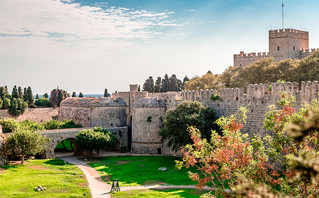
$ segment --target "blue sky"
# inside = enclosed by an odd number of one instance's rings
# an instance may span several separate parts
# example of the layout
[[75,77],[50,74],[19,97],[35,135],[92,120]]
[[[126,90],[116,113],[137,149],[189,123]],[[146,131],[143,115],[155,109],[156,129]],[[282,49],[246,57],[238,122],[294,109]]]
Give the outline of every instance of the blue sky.
[[[49,92],[57,86],[70,92],[103,93],[105,87],[112,91],[127,91],[130,84],[143,84],[146,78],[175,74],[181,79],[186,75],[190,77],[203,74],[210,70],[214,73],[222,73],[233,61],[233,54],[243,50],[247,52],[261,52],[268,51],[268,29],[281,29],[281,0],[146,0],[0,0],[0,64],[1,72],[0,85],[8,85],[11,90],[13,85],[22,86],[31,86],[34,92],[41,94]],[[310,31],[310,48],[319,48],[319,27],[317,21],[319,17],[319,0],[302,1],[298,0],[285,0],[285,27]]]

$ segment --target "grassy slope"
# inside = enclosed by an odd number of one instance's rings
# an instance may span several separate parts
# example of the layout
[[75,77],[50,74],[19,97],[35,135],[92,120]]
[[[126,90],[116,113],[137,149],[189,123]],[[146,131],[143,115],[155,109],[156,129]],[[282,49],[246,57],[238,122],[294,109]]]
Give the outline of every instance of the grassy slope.
[[[73,151],[72,147],[71,146],[72,142],[69,140],[63,140],[63,142],[66,147],[68,151]],[[61,142],[56,146],[55,150],[56,149],[64,150],[64,148],[62,144],[62,142]],[[73,147],[74,149],[74,146]]]
[[[179,170],[175,169],[175,164],[174,160],[180,160],[181,158],[170,156],[123,156],[119,157],[107,157],[99,158],[95,160],[90,160],[94,163],[89,163],[89,165],[98,170],[101,176],[109,176],[111,180],[118,179],[120,183],[120,186],[126,186],[149,185],[163,183],[170,185],[194,185],[197,183],[190,180],[188,176],[187,171],[195,171],[195,169],[185,169]],[[169,170],[165,173],[157,170],[161,167],[165,167]],[[110,184],[112,182],[107,182]]]
[[[74,165],[68,164],[61,160],[49,160],[29,160],[23,165],[14,165],[4,166],[0,168],[5,169],[0,175],[0,197],[70,197],[83,197],[83,193],[87,193],[88,198],[90,195],[88,187],[82,187],[84,186],[88,186],[82,172]],[[44,186],[48,189],[44,191],[36,192],[33,188],[39,185]],[[73,173],[77,173],[76,175]]]

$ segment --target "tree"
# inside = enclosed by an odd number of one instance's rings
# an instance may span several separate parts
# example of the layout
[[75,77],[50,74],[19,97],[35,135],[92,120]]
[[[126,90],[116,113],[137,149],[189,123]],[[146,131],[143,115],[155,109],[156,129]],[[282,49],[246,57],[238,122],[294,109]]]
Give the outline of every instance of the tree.
[[5,147],[7,152],[12,152],[16,155],[21,155],[21,161],[22,165],[24,163],[24,159],[26,155],[35,155],[35,154],[44,152],[46,148],[46,144],[50,141],[50,139],[43,136],[39,133],[26,130],[19,130],[19,131],[12,133],[7,139],[5,143]]
[[3,109],[7,109],[10,108],[11,104],[11,102],[9,98],[5,98],[3,99],[3,103],[2,107]]
[[18,95],[18,91],[16,85],[14,85],[12,92],[12,98],[19,98]]
[[108,89],[105,89],[104,92],[104,97],[110,97],[110,94],[108,93]]
[[178,87],[177,78],[175,74],[174,74],[169,78],[168,85],[168,90],[166,91],[177,91],[178,89]]
[[217,119],[217,115],[213,109],[209,107],[204,107],[203,104],[197,101],[193,102],[189,101],[185,101],[180,103],[175,110],[169,110],[166,115],[164,121],[164,127],[160,129],[159,135],[161,136],[163,140],[168,140],[168,146],[173,148],[176,151],[181,147],[192,142],[189,134],[187,130],[188,126],[195,126],[201,130],[203,137],[210,139],[211,130],[218,130],[219,132],[219,127],[214,123]]
[[50,102],[48,98],[43,97],[41,98],[40,98],[35,101],[35,105],[41,107],[51,107],[51,106]]
[[36,96],[35,100],[39,99],[39,95],[37,93]]
[[138,87],[138,91],[139,93],[141,89],[140,88],[140,84]]
[[145,82],[143,86],[143,91],[147,91],[151,93],[154,92],[155,89],[153,77],[152,76],[148,76],[150,77],[146,80],[145,81]]
[[69,97],[68,93],[65,90],[59,89],[58,88],[51,91],[50,99],[50,102],[51,106],[55,107],[59,107],[61,102],[68,97]]
[[157,93],[161,92],[162,88],[162,81],[161,77],[157,77],[157,79],[155,83],[155,91],[154,89],[155,93]]
[[76,97],[76,92],[73,92],[71,97]]
[[163,80],[162,78],[162,88],[161,92],[167,92],[168,91],[168,87],[169,79],[167,74],[166,73]]
[[27,88],[24,88],[23,96],[23,100],[26,101],[27,101]]
[[19,127],[19,123],[14,119],[12,118],[3,118],[0,120],[0,124],[2,127],[3,133],[9,133],[18,131]]
[[18,98],[23,99],[23,94],[22,89],[19,85],[18,90]]
[[44,94],[43,95],[44,98],[48,98],[48,94],[46,93]]
[[219,76],[218,74],[214,74],[208,73],[200,77],[196,76],[190,80],[185,82],[184,89],[187,90],[192,90],[209,89],[219,89],[223,88],[223,85],[220,83]]
[[83,93],[81,91],[79,94],[79,97],[84,97]]
[[85,130],[81,131],[77,134],[75,139],[76,143],[80,148],[84,149],[85,155],[87,155],[87,151],[94,150],[96,150],[98,155],[99,155],[99,150],[107,148],[109,146],[115,146],[116,140],[114,136],[107,130],[105,130],[100,127],[96,127],[93,129]]
[[6,95],[6,92],[5,87],[1,86],[3,87],[0,87],[0,97],[3,101]]
[[3,103],[3,101],[0,97],[0,108],[1,110]]
[[30,86],[27,88],[26,101],[30,107],[34,102],[34,98],[31,87]]
[[13,98],[11,102],[11,106],[10,106],[8,111],[11,115],[16,116],[23,114],[28,107],[28,104],[21,99]]

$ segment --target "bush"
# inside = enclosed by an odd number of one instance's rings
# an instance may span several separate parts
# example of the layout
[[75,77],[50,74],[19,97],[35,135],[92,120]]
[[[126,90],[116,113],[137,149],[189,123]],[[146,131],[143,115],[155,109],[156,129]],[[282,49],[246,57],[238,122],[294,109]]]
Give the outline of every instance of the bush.
[[219,100],[220,100],[220,97],[217,95],[212,94],[210,98],[212,101]]
[[4,133],[8,133],[17,131],[19,128],[19,124],[15,119],[11,118],[7,119],[8,118],[2,118],[0,121],[1,126],[2,124],[2,129]]
[[11,104],[11,102],[9,98],[5,98],[3,99],[3,103],[2,107],[3,109],[7,109],[10,108]]
[[74,128],[81,128],[82,126],[83,125],[75,124],[74,121],[70,120],[64,120],[61,122],[60,122],[56,120],[50,120],[52,121],[44,122],[43,125],[45,130],[59,129]]
[[9,113],[14,116],[17,116],[23,114],[28,107],[28,104],[21,99],[13,98],[12,101],[12,103],[9,109]]
[[28,120],[24,120],[26,121],[19,122],[20,128],[23,129],[31,131],[38,131],[45,130],[44,126],[42,125],[44,124],[37,123],[33,121]]
[[69,96],[66,91],[65,91],[61,89],[55,89],[51,91],[50,100],[50,104],[54,107],[59,107],[61,102],[68,97],[69,97]]
[[51,107],[50,102],[48,98],[43,97],[41,98],[36,100],[35,105],[39,107]]

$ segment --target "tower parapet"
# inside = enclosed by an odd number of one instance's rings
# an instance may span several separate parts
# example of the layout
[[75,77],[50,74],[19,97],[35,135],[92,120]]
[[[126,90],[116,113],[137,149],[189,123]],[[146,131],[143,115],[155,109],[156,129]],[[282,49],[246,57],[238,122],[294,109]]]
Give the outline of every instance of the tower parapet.
[[248,53],[244,53],[244,51],[241,51],[240,54],[234,54],[234,66],[239,66],[243,67],[253,63],[261,59],[269,57],[269,54],[266,52],[261,52],[255,53],[257,52]]

